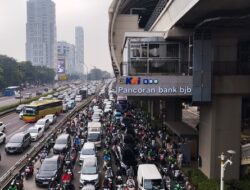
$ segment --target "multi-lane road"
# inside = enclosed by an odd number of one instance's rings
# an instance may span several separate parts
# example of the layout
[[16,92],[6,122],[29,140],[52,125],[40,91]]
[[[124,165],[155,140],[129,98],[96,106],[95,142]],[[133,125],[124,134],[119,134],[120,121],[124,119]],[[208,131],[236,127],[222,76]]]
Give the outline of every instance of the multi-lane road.
[[[20,101],[20,99],[16,99],[15,96],[2,96],[4,97],[0,97],[0,107],[2,107],[17,103],[21,102]],[[44,92],[44,90],[45,88],[52,89],[52,85],[47,85],[49,86],[43,86],[36,88],[27,89],[21,92],[22,97],[25,93],[31,93],[33,98],[34,97],[36,96],[36,91],[39,91]]]
[[[10,114],[5,116],[1,118],[0,117],[0,121],[4,122],[7,125],[5,133],[6,135],[6,142],[16,133],[20,132],[25,131],[34,124],[32,124],[26,123],[19,119],[18,114],[16,113],[12,113]],[[30,147],[20,154],[6,155],[5,150],[4,151],[5,144],[1,144],[0,147],[0,151],[2,158],[1,162],[0,163],[0,177],[2,177],[7,170],[8,170],[29,150],[32,145],[33,147],[36,142],[33,142]],[[60,121],[65,115],[66,114],[62,114],[58,117],[58,121]],[[50,126],[50,128],[53,128],[53,126]]]

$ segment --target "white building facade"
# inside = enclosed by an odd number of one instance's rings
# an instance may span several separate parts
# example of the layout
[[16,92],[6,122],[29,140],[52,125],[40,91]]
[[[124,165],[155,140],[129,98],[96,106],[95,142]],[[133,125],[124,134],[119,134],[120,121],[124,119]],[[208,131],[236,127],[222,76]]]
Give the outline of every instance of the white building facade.
[[75,38],[76,54],[76,69],[79,74],[84,74],[84,33],[83,28],[78,26],[78,27],[75,28]]
[[55,69],[56,65],[55,64],[57,59],[56,56],[57,55],[56,48],[56,24],[55,7],[55,3],[50,0],[29,0],[27,3],[27,13],[26,36],[26,60],[31,61],[33,65],[44,66]]
[[66,74],[67,74],[71,75],[76,74],[77,71],[75,63],[75,47],[74,45],[63,41],[59,41],[58,43],[57,41],[57,56],[59,60],[64,59],[65,61],[65,67],[64,69]]

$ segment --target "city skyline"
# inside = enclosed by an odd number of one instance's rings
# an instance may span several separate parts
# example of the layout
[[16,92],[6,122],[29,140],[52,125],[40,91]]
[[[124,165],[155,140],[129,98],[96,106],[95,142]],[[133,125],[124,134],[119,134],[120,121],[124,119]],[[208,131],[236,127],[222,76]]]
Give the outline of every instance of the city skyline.
[[[112,69],[108,44],[108,9],[111,3],[111,0],[100,1],[96,0],[89,1],[87,0],[75,0],[71,1],[61,0],[52,0],[56,5],[56,14],[57,36],[57,41],[66,41],[74,45],[74,32],[75,26],[81,26],[84,28],[85,40],[85,64],[91,69],[95,66],[98,68],[112,72]],[[26,21],[27,16],[26,13],[26,4],[27,0],[2,0],[0,3],[0,22],[1,26],[0,35],[0,54],[6,55],[14,58],[18,61],[25,61]],[[98,44],[98,46],[92,45],[94,44]]]

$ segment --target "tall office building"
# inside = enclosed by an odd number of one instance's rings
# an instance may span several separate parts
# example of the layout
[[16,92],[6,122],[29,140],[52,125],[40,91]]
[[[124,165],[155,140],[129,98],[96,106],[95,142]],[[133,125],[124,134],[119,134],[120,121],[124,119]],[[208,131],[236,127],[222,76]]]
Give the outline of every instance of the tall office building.
[[76,55],[76,69],[78,73],[83,74],[84,74],[84,35],[83,28],[78,26],[78,27],[75,28],[75,39]]
[[75,47],[74,45],[63,41],[59,41],[58,43],[57,41],[57,51],[58,63],[65,63],[63,64],[65,65],[60,65],[58,64],[57,71],[57,73],[65,73],[71,75],[76,73],[75,70]]
[[55,64],[57,59],[56,56],[57,53],[56,48],[56,24],[55,7],[55,3],[50,0],[29,0],[27,3],[27,13],[26,36],[26,60],[31,61],[33,65],[46,66],[55,69]]

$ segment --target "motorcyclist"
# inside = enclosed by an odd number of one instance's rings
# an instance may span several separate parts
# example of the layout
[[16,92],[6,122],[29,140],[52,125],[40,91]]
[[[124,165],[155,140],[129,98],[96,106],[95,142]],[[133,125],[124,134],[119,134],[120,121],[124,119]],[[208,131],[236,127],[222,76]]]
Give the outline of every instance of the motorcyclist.
[[65,182],[70,183],[72,179],[72,174],[71,170],[67,169],[69,170],[66,170],[62,176],[62,181]]
[[64,187],[64,190],[75,190],[75,188],[73,184],[72,183],[68,183],[70,184],[66,184]]
[[49,189],[56,189],[58,187],[58,183],[55,179],[51,181],[49,185]]
[[23,176],[21,172],[21,170],[15,177],[15,185],[17,189],[22,189],[23,187]]
[[34,169],[34,165],[31,159],[29,158],[28,162],[27,163],[26,168],[29,168],[31,174],[33,175]]
[[9,190],[17,190],[16,183],[15,185],[15,181],[14,179],[11,183],[11,184],[8,189]]
[[78,151],[80,148],[81,144],[81,140],[78,136],[77,134],[74,139],[74,146]]
[[120,166],[117,167],[116,176],[123,176],[123,171],[122,171]]
[[126,185],[131,188],[131,187],[135,187],[135,182],[133,178],[131,177],[133,176],[129,176],[127,180]]

